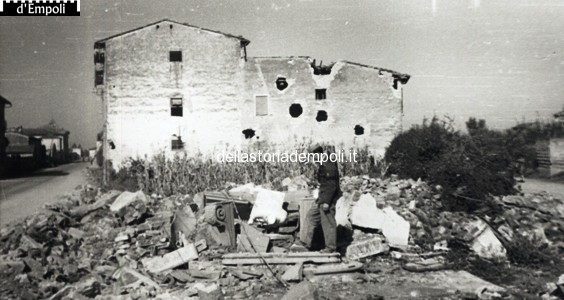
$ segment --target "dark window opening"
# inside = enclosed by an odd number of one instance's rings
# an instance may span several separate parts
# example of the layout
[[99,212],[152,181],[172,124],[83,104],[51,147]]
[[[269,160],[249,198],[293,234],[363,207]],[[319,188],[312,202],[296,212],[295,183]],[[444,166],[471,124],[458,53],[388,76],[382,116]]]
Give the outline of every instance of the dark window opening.
[[104,82],[104,70],[99,70],[95,71],[95,85],[102,85]]
[[396,78],[394,78],[393,83],[393,88],[397,90],[398,88],[398,81],[400,81]]
[[172,24],[169,26],[171,30],[172,28],[173,30],[173,25]]
[[316,100],[322,100],[326,99],[326,89],[317,89],[316,88],[315,93]]
[[94,55],[94,61],[95,65],[97,63],[104,64],[105,62],[105,53],[100,51],[96,51]]
[[317,112],[316,121],[319,122],[327,121],[328,117],[327,112],[323,110],[321,110]]
[[170,101],[171,109],[171,116],[178,116],[182,117],[183,115],[183,99],[181,98],[171,98],[171,103]]
[[116,148],[115,143],[112,141],[109,142],[110,149],[112,149],[112,150]]
[[362,126],[358,125],[357,124],[354,128],[354,132],[356,136],[365,134],[364,133],[364,128]]
[[255,130],[248,128],[250,129],[246,129],[242,131],[243,135],[244,133],[245,139],[250,139],[254,137],[255,135]]
[[170,62],[182,62],[182,51],[170,51],[169,54],[169,58]]
[[291,105],[289,109],[289,112],[292,117],[295,118],[299,117],[303,112],[303,109],[301,105],[295,103]]
[[156,25],[156,29],[159,29],[160,27],[160,25]]
[[171,141],[171,149],[174,150],[179,150],[184,148],[184,144],[180,136],[173,136],[173,138]]
[[285,77],[279,77],[278,79],[277,77],[276,83],[277,89],[281,91],[287,88],[288,86],[288,84]]

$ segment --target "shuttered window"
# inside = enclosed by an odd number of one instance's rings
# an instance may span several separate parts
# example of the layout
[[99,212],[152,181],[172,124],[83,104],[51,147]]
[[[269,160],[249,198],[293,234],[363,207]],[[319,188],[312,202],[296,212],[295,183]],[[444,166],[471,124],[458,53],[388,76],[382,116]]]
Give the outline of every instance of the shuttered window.
[[256,109],[256,115],[259,116],[264,116],[268,115],[269,111],[268,102],[268,96],[264,95],[257,95],[256,97],[255,95]]

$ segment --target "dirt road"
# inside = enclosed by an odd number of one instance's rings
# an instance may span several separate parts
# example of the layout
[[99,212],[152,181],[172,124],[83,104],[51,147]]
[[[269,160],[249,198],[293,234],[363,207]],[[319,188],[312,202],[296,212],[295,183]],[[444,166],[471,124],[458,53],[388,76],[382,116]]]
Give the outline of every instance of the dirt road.
[[564,182],[551,181],[547,180],[538,179],[526,178],[524,183],[520,183],[522,190],[526,193],[547,192],[551,194],[556,198],[561,199],[559,200],[564,200]]
[[0,225],[21,219],[34,213],[41,210],[45,204],[56,202],[60,196],[73,191],[77,185],[86,183],[85,169],[89,163],[72,163],[52,168],[40,170],[26,177],[10,179],[0,180]]

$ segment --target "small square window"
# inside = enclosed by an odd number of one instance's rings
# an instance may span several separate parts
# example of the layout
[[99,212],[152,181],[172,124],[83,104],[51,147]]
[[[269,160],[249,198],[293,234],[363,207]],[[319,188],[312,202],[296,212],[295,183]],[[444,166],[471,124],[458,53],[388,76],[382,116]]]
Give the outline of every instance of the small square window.
[[170,62],[182,62],[182,51],[170,51],[169,54],[169,58]]
[[326,99],[326,89],[317,89],[316,88],[315,93],[316,100],[322,100]]
[[172,140],[171,141],[171,149],[174,150],[179,150],[184,149],[184,144],[180,136],[173,136]]
[[259,116],[264,116],[268,115],[269,111],[268,102],[268,96],[264,95],[258,95],[256,96],[255,97],[256,111],[256,115]]
[[182,117],[183,115],[183,99],[181,98],[171,98],[170,104],[171,106],[171,116],[178,116]]

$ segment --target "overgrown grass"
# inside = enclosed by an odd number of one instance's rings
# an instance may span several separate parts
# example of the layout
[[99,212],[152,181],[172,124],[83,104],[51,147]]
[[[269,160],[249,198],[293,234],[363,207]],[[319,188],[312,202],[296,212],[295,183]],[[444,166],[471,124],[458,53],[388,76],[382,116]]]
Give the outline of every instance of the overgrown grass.
[[[163,195],[182,194],[192,194],[208,190],[216,190],[224,188],[227,183],[245,184],[251,182],[258,185],[266,185],[274,189],[281,189],[281,183],[284,178],[304,175],[308,178],[314,178],[315,167],[313,163],[287,162],[221,162],[213,158],[207,158],[202,155],[191,156],[187,155],[177,155],[172,158],[168,158],[163,154],[159,154],[149,159],[132,159],[116,172],[110,176],[110,185],[114,188],[126,190],[136,190],[141,189],[148,193],[155,193]],[[342,176],[367,175],[378,177],[385,173],[385,164],[369,154],[368,148],[362,148],[350,149],[357,152],[356,162],[340,162],[339,165]],[[305,144],[297,149],[299,153],[306,152],[311,146]],[[267,153],[268,148],[263,146],[260,150]],[[248,151],[258,151],[258,147]]]

